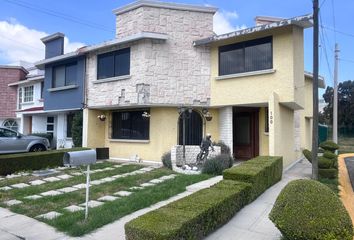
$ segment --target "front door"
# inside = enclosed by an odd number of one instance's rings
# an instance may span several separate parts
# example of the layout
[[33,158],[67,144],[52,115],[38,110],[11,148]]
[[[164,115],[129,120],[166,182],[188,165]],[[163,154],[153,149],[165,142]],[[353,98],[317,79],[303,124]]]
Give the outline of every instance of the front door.
[[259,143],[258,120],[258,116],[259,108],[234,108],[233,123],[233,143],[234,155],[236,159],[247,160],[253,158],[259,154]]

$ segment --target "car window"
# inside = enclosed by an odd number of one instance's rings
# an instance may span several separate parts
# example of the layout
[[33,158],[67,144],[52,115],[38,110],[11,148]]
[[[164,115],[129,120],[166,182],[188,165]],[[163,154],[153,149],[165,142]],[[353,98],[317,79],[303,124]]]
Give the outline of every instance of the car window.
[[16,137],[17,135],[17,133],[6,129],[0,129],[0,137]]

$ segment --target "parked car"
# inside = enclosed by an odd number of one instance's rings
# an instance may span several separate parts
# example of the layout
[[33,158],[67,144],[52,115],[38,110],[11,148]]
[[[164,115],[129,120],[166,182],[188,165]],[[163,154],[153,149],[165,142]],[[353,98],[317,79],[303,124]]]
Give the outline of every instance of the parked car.
[[1,127],[0,128],[0,154],[10,153],[27,152],[32,152],[45,151],[49,149],[50,148],[50,144],[48,139],[46,138],[35,136],[28,136],[7,128]]

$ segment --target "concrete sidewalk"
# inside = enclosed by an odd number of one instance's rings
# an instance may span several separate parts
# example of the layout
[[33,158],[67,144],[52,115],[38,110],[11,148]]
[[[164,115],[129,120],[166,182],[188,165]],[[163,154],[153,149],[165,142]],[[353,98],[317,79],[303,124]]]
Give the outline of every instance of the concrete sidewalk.
[[289,182],[296,179],[309,178],[311,177],[311,164],[305,159],[297,163],[283,174],[283,179],[269,189],[253,202],[245,207],[234,216],[229,222],[207,237],[206,240],[231,240],[235,239],[240,240],[277,240],[281,239],[281,234],[279,231],[269,219],[268,216],[279,193]]

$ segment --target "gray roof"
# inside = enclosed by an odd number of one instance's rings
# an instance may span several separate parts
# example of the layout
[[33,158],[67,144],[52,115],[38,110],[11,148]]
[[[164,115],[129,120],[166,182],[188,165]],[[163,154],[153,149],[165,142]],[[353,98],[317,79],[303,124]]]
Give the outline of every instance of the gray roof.
[[312,26],[313,25],[312,20],[313,19],[312,14],[307,14],[309,15],[305,15],[283,20],[277,21],[273,23],[261,25],[236,31],[220,35],[216,35],[206,38],[194,41],[193,45],[196,46],[208,44],[219,41],[237,37],[254,33],[259,32],[270,30],[291,25],[295,25],[304,28],[308,28]]

